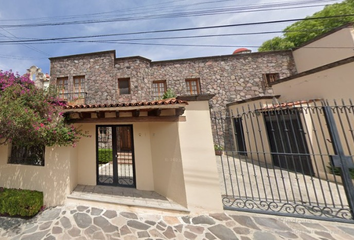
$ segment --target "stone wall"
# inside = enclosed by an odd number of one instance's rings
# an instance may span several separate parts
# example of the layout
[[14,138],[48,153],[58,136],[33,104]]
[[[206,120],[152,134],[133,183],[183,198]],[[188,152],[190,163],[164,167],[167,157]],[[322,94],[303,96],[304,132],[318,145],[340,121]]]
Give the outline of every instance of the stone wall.
[[51,84],[56,84],[57,78],[64,77],[68,77],[69,92],[73,92],[73,78],[76,76],[85,76],[85,84],[84,89],[87,93],[86,104],[101,103],[112,103],[116,102],[117,84],[113,70],[114,66],[115,52],[113,51],[106,52],[87,54],[65,57],[51,58],[51,64],[50,68],[51,74]]
[[291,53],[289,52],[277,52],[273,53],[256,53],[204,58],[156,62],[152,62],[149,76],[150,82],[157,80],[167,80],[167,88],[173,89],[177,95],[182,95],[186,94],[185,83],[185,79],[192,78],[200,78],[201,93],[215,94],[215,97],[211,100],[210,105],[214,111],[224,110],[227,103],[231,103],[238,99],[243,99],[270,94],[273,94],[272,89],[264,89],[262,82],[262,74],[269,73],[279,73],[281,78],[294,74],[296,71]]
[[[152,81],[165,80],[167,84],[167,88],[171,88],[177,95],[186,95],[185,79],[197,77],[200,81],[200,92],[207,94],[215,94],[214,98],[210,100],[211,111],[221,111],[224,115],[227,103],[258,96],[272,95],[272,89],[264,87],[262,74],[271,73],[279,73],[280,79],[297,73],[291,51],[240,54],[232,55],[162,61],[153,62],[148,59],[140,57],[115,58],[115,51],[103,52],[55,58],[51,58],[51,83],[55,84],[57,77],[69,77],[69,89],[73,89],[72,82],[74,76],[85,76],[85,89],[87,93],[86,104],[104,103],[149,101],[154,100],[152,94]],[[118,78],[130,78],[130,84],[131,94],[118,95]],[[214,132],[221,132],[215,126],[213,125]],[[231,131],[226,125],[224,131]],[[226,141],[222,140],[222,144],[229,145]]]

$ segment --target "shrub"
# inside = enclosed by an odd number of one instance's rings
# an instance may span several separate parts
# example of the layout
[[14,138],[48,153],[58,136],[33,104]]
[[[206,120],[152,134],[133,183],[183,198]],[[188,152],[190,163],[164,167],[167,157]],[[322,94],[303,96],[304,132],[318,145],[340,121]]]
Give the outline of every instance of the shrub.
[[68,124],[62,111],[65,104],[57,95],[55,87],[50,87],[48,90],[38,89],[30,79],[28,74],[23,76],[15,74],[10,71],[4,72],[0,70],[0,144],[5,144],[13,142],[20,147],[47,146],[62,146],[75,145],[84,134],[73,125]]
[[41,192],[28,190],[0,188],[0,215],[18,216],[25,217],[31,217],[37,214],[40,210],[43,205],[43,193]]
[[113,160],[113,154],[112,149],[99,149],[98,152],[98,160],[100,164],[104,164],[109,162]]
[[175,98],[176,96],[176,94],[172,91],[174,90],[169,89],[163,94],[162,99],[164,99]]

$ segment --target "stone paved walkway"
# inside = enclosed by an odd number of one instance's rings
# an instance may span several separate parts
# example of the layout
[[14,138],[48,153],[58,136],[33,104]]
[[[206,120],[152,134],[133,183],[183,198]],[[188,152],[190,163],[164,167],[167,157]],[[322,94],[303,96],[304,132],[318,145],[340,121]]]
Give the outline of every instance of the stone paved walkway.
[[354,224],[321,221],[245,213],[241,212],[228,212],[204,215],[191,215],[153,212],[137,213],[126,211],[120,211],[84,206],[67,205],[46,210],[31,220],[26,220],[10,218],[0,218],[0,239],[27,240],[37,240],[44,239],[49,240],[60,239],[67,240],[104,239],[108,240],[121,239],[125,240],[144,239],[216,239],[230,240],[234,239],[247,240],[251,239],[260,240],[287,239],[322,239],[345,240],[354,239]]

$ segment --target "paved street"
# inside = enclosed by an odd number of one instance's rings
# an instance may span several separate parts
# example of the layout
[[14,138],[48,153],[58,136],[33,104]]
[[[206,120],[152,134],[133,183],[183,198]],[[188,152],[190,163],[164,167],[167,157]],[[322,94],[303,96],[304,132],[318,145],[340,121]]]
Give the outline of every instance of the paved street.
[[202,215],[170,214],[158,212],[138,212],[103,209],[86,206],[67,205],[46,210],[31,220],[24,220],[0,218],[0,239],[27,240],[34,240],[75,239],[79,240],[90,239],[104,239],[108,240],[121,239],[127,240],[142,239],[219,239],[231,240],[233,239],[248,240],[252,239],[259,240],[288,239],[322,239],[345,240],[354,239],[354,224],[338,223],[303,219],[280,217],[265,215],[251,214],[240,212],[230,212]]

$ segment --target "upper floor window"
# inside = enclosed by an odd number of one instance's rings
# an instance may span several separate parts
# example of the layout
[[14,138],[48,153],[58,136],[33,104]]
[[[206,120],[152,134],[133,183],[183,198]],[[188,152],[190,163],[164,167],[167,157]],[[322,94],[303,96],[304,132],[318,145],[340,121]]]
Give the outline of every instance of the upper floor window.
[[74,97],[78,98],[79,97],[84,97],[85,88],[84,87],[85,76],[75,76],[73,79],[73,87]]
[[120,95],[125,94],[129,94],[131,93],[130,84],[130,78],[119,78],[118,81],[118,85],[119,93]]
[[196,95],[194,94],[199,94],[200,92],[200,86],[199,79],[186,79],[185,82],[186,82],[186,86],[187,94]]
[[166,81],[164,80],[160,81],[153,81],[153,86],[152,84],[153,90],[153,97],[155,98],[159,98],[157,99],[161,98],[166,91],[167,90],[166,87]]
[[57,81],[57,88],[59,95],[59,97],[63,99],[67,99],[68,97],[68,78],[66,77],[62,77],[64,78],[58,78]]
[[263,74],[263,78],[264,86],[266,87],[270,87],[273,82],[277,81],[280,77],[279,78],[279,73],[266,73],[268,74]]

